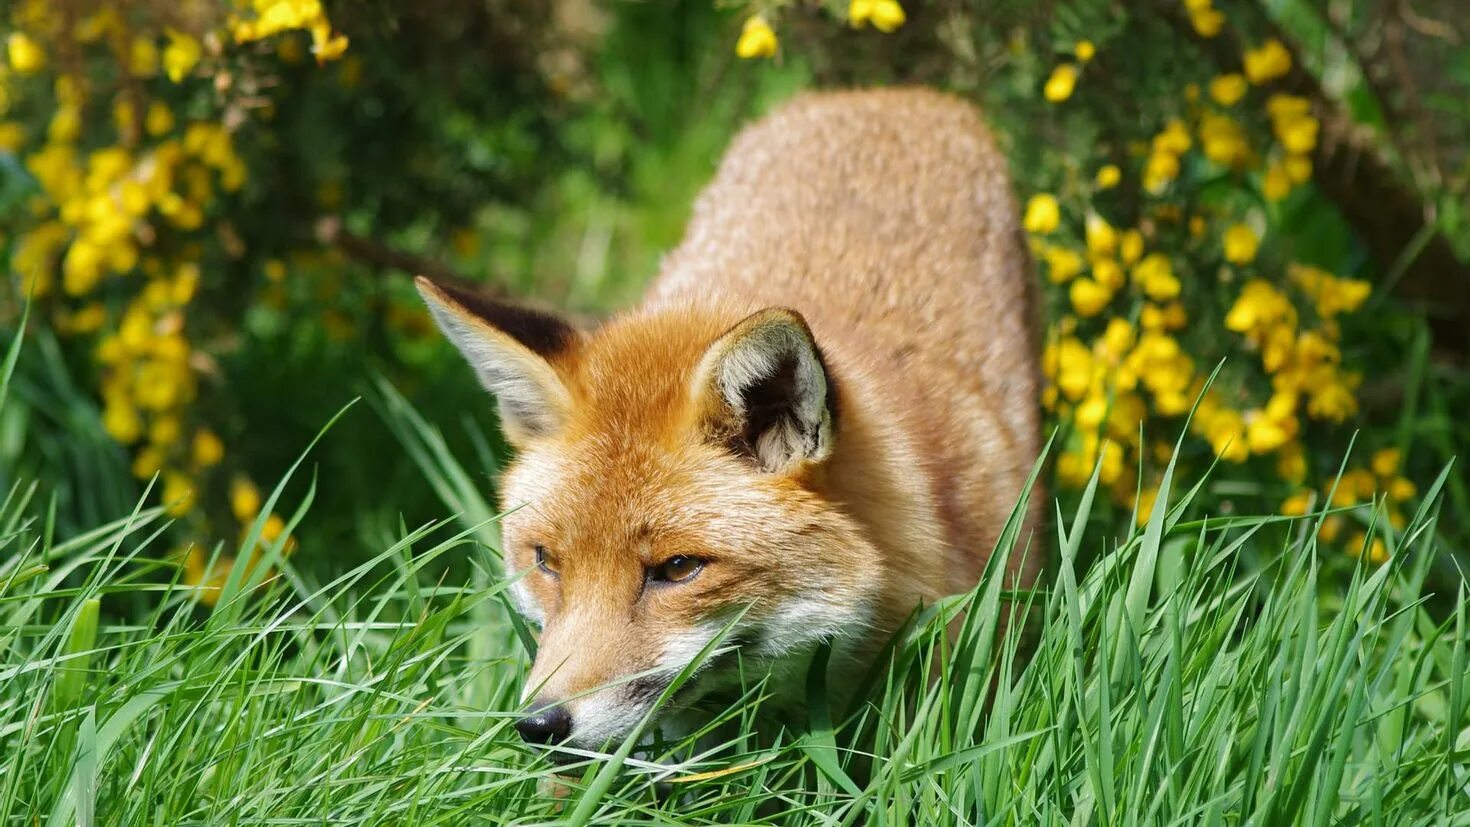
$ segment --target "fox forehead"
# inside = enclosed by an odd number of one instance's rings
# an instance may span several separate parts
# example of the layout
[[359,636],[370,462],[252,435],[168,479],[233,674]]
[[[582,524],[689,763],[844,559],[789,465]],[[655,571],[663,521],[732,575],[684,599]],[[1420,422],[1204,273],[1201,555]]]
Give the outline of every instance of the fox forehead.
[[[772,522],[781,493],[770,489],[786,487],[739,468],[738,462],[694,446],[672,451],[655,446],[627,444],[607,445],[585,442],[530,446],[506,473],[504,491],[507,533],[512,542],[546,545],[558,554],[627,553],[665,557],[675,554],[696,554],[732,544],[747,548],[753,534],[778,529]],[[568,548],[551,548],[551,543],[566,544]]]

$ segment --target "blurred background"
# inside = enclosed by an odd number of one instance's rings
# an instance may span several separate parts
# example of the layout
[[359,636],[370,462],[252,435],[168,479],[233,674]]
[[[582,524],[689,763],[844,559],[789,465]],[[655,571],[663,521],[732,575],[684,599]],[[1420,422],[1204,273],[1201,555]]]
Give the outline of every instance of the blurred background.
[[[487,398],[430,324],[409,282],[416,273],[594,318],[631,305],[681,233],[691,202],[739,126],[805,88],[923,82],[979,103],[1009,156],[1048,309],[1045,408],[1058,436],[1047,474],[1058,497],[1074,497],[1096,468],[1110,506],[1098,513],[1119,537],[1132,529],[1174,453],[1202,517],[1340,509],[1319,527],[1325,566],[1384,561],[1436,476],[1470,443],[1470,23],[1459,0],[832,0],[628,0],[10,0],[0,5],[0,253],[10,265],[0,297],[0,348],[16,336],[29,305],[26,340],[0,420],[0,490],[34,479],[58,537],[74,536],[145,503],[168,508],[170,557],[186,582],[204,585],[207,554],[233,556],[271,489],[340,408],[363,396],[324,436],[263,526],[264,542],[288,536],[293,565],[330,572],[384,549],[400,530],[456,511],[456,501],[424,471],[437,437],[487,494],[504,455]],[[1451,471],[1442,494],[1452,514],[1470,514],[1467,475]],[[1450,519],[1444,545],[1465,559],[1470,533]],[[310,489],[309,511],[288,520]]]

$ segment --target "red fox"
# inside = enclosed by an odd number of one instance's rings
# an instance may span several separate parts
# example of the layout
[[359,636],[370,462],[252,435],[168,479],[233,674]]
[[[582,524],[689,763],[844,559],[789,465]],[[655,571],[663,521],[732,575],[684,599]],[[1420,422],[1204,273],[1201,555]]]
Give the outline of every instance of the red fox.
[[[697,202],[684,241],[668,256],[641,306],[586,332],[548,313],[488,301],[420,278],[416,284],[437,322],[496,399],[505,436],[518,452],[502,479],[505,557],[519,611],[543,629],[527,688],[531,711],[516,725],[526,741],[594,748],[631,732],[675,678],[729,623],[744,668],[799,669],[822,641],[833,645],[831,686],[848,685],[917,606],[974,585],[1039,454],[1038,359],[1030,264],[1003,158],[974,107],[938,92],[907,89],[812,93],[798,98],[741,132]],[[722,684],[731,659],[715,658],[693,677],[676,702]],[[1031,584],[1040,555],[1003,551],[1013,583]]]

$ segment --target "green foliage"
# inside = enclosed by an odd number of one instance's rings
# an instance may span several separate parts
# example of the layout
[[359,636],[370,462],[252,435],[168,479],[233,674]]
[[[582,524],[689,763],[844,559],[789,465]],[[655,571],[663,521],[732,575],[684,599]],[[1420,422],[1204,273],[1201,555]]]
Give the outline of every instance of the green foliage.
[[[630,304],[681,232],[693,199],[739,126],[805,87],[923,81],[978,101],[1011,160],[1019,194],[1060,194],[1068,223],[1051,241],[1083,248],[1090,209],[1126,228],[1151,219],[1139,180],[1095,193],[1095,172],[1107,160],[1139,179],[1153,137],[1191,110],[1183,95],[1240,59],[1194,36],[1174,8],[1103,1],[904,4],[907,22],[892,32],[851,28],[847,2],[374,2],[324,5],[350,43],[338,60],[317,65],[306,29],[219,48],[174,82],[160,67],[140,80],[177,118],[177,128],[130,145],[136,162],[195,122],[219,126],[249,176],[228,191],[217,169],[200,228],[149,213],[159,267],[113,273],[80,296],[65,291],[65,243],[45,258],[53,292],[34,299],[24,240],[63,205],[43,204],[31,154],[48,144],[73,31],[20,21],[47,51],[45,67],[0,81],[0,245],[15,287],[0,294],[0,822],[210,823],[228,821],[915,824],[1024,823],[1462,823],[1470,785],[1465,560],[1470,479],[1457,470],[1470,439],[1470,373],[1442,330],[1464,321],[1417,281],[1429,234],[1377,258],[1360,219],[1317,181],[1270,205],[1252,193],[1253,173],[1232,178],[1194,157],[1170,198],[1270,228],[1260,274],[1279,280],[1291,260],[1374,283],[1371,298],[1342,328],[1342,367],[1363,375],[1359,413],[1309,442],[1319,497],[1304,517],[1268,516],[1293,490],[1271,470],[1211,463],[1214,445],[1184,457],[1130,456],[1110,485],[1077,431],[1059,431],[1053,457],[1075,455],[1058,509],[1053,576],[1036,594],[1007,594],[995,577],[918,617],[867,678],[862,704],[829,710],[821,671],[809,675],[807,716],[762,715],[760,676],[698,743],[623,744],[556,769],[511,730],[534,633],[509,609],[499,555],[493,476],[508,458],[488,402],[454,353],[433,335],[404,276],[424,267],[491,291],[596,315]],[[1429,225],[1465,252],[1468,50],[1412,30],[1405,77],[1371,47],[1397,24],[1366,2],[1216,0],[1245,46],[1284,36],[1356,127],[1351,132],[1431,209]],[[170,520],[166,482],[106,428],[110,397],[99,350],[152,283],[178,284],[198,264],[197,292],[180,310],[188,338],[186,428],[216,431],[226,452],[214,471],[198,471],[195,508]],[[1150,242],[1180,263],[1198,379],[1229,353],[1224,389],[1259,404],[1268,388],[1224,321],[1241,285],[1182,221]],[[1395,528],[1378,508],[1325,506],[1340,478],[1392,448],[1418,490]],[[125,74],[106,40],[79,45],[89,81],[77,155],[128,143],[111,110]],[[166,24],[208,39],[179,3],[17,0],[0,14],[123,11],[127,27],[167,49]],[[769,61],[735,56],[748,14],[763,14],[779,44]],[[1064,106],[1043,94],[1056,66],[1077,61],[1080,40],[1097,48]],[[239,516],[235,480],[285,480]],[[1415,2],[1430,32],[1456,0]],[[1156,446],[1184,431],[1183,412],[1144,435]],[[1379,567],[1358,560],[1376,538],[1392,556]],[[1273,140],[1265,122],[1242,113],[1260,147]],[[1128,474],[1160,490],[1138,506]],[[1066,289],[1051,290],[1057,316],[1075,307]],[[968,609],[961,635],[945,637],[946,620]],[[1120,297],[1116,317],[1141,321]]]

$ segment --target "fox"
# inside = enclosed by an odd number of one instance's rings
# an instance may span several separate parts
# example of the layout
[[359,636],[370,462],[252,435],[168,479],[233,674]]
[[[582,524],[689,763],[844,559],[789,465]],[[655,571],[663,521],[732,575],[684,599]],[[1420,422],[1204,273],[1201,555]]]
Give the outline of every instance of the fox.
[[[516,727],[525,742],[593,750],[631,735],[642,721],[698,715],[699,701],[754,670],[777,676],[805,669],[820,646],[829,647],[829,687],[850,687],[918,607],[973,587],[993,554],[1004,554],[1004,576],[1018,589],[1034,584],[1040,556],[996,546],[1041,450],[1038,326],[1031,261],[1003,154],[974,104],[923,87],[804,92],[740,131],[695,203],[681,243],[664,257],[640,304],[590,328],[545,310],[494,300],[419,276],[415,283],[434,320],[495,399],[501,430],[515,454],[500,478],[503,554],[515,609],[541,631]],[[723,641],[663,706],[659,697],[719,639]],[[1040,497],[1032,493],[1022,535],[1037,525]]]

